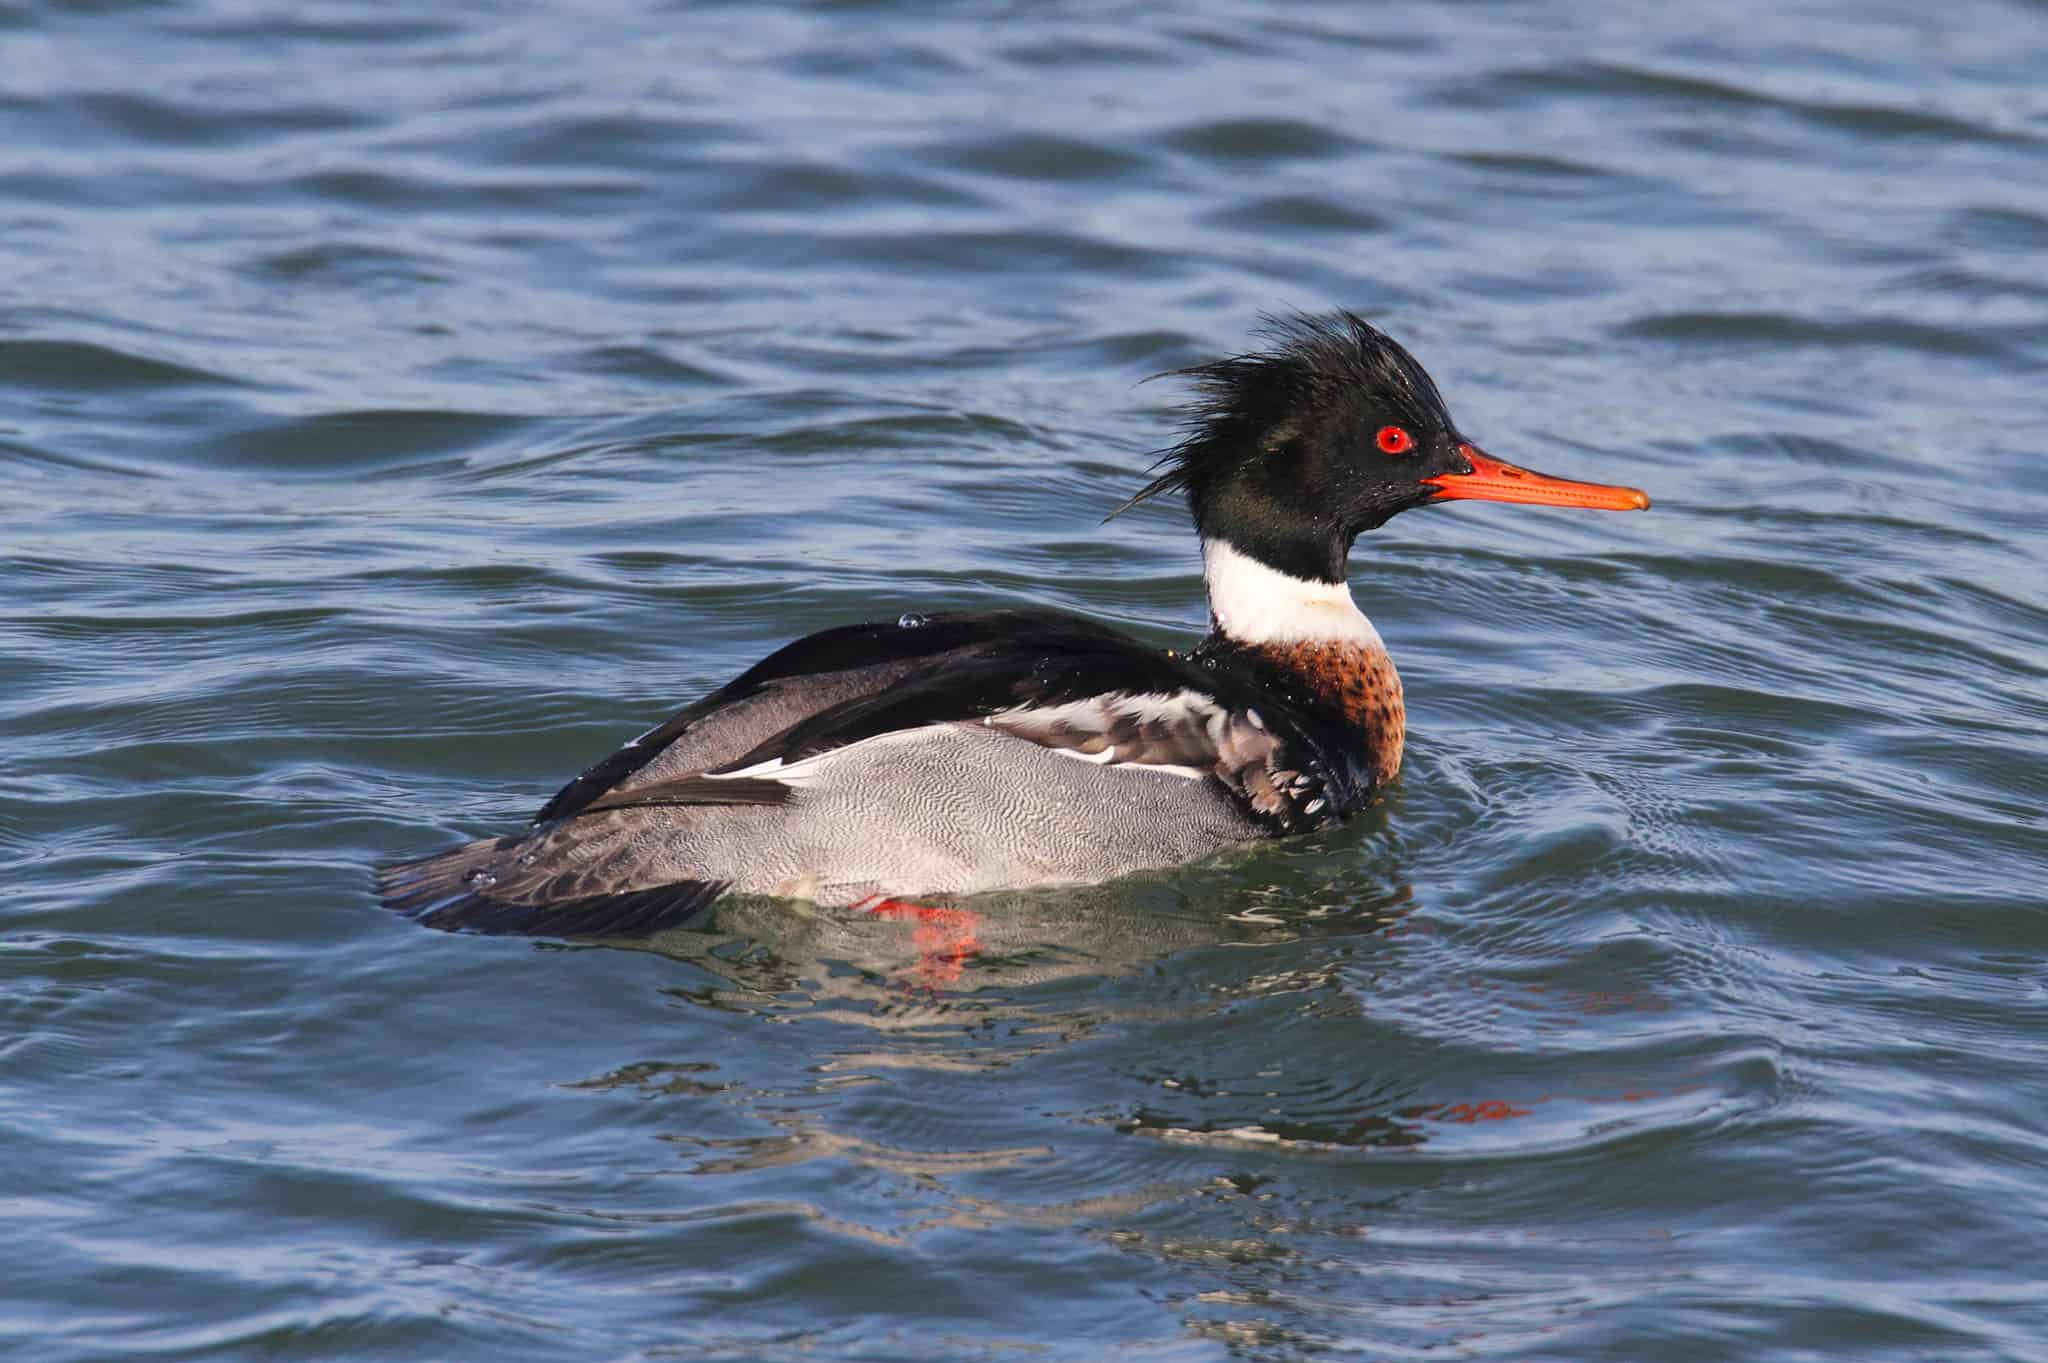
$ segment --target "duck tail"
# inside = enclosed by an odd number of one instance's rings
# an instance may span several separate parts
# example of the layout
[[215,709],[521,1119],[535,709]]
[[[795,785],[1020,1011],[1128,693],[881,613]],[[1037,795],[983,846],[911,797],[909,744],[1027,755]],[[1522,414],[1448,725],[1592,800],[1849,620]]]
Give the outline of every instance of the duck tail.
[[549,876],[532,876],[520,862],[518,850],[526,837],[481,840],[426,857],[384,864],[374,872],[374,890],[383,906],[437,930],[514,935],[577,937],[642,937],[697,921],[729,884],[719,880],[682,880],[612,893],[550,895]]

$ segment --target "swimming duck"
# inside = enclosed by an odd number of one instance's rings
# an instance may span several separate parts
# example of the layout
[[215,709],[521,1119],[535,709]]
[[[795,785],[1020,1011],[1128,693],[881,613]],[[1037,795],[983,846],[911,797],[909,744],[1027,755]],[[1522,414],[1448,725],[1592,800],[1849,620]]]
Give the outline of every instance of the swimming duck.
[[1192,648],[1156,648],[1082,617],[1036,609],[920,615],[829,629],[793,642],[577,775],[519,832],[380,868],[376,887],[384,904],[435,928],[568,936],[644,935],[692,919],[724,893],[788,897],[834,907],[1102,879],[1185,862],[1245,840],[1309,833],[1346,819],[1398,773],[1406,733],[1401,683],[1381,637],[1353,600],[1345,574],[1354,539],[1404,510],[1467,499],[1611,510],[1647,509],[1643,491],[1553,478],[1494,459],[1459,432],[1430,376],[1404,347],[1354,314],[1270,321],[1266,349],[1175,371],[1195,388],[1183,438],[1154,466],[1158,476],[1110,515],[1170,491],[1185,493],[1200,540],[1212,629]]

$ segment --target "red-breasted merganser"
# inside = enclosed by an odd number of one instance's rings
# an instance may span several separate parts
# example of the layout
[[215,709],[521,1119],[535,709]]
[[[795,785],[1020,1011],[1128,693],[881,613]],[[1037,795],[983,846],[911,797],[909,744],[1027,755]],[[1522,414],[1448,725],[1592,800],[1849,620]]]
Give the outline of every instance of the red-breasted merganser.
[[1345,568],[1355,538],[1404,510],[1463,498],[1611,510],[1647,509],[1643,491],[1552,478],[1489,457],[1457,430],[1431,377],[1403,347],[1353,314],[1271,322],[1269,349],[1180,370],[1197,391],[1183,439],[1161,458],[1158,476],[1112,515],[1159,493],[1185,491],[1201,541],[1212,629],[1192,649],[1158,649],[1076,616],[1037,610],[937,614],[830,629],[795,641],[582,773],[546,804],[526,830],[380,869],[376,888],[385,904],[436,928],[551,935],[642,935],[685,922],[726,892],[807,899],[827,908],[915,895],[959,896],[1040,884],[1092,882],[1187,861],[1246,840],[1314,831],[1347,818],[1399,771],[1405,730],[1401,683],[1379,634],[1351,598]]

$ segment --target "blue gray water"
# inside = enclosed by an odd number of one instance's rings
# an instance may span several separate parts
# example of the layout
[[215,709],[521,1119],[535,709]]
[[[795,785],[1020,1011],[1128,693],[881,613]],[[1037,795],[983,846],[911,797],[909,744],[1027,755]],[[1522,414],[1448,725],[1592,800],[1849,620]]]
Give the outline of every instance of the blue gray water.
[[[1353,5],[278,5],[0,4],[0,1338],[10,1359],[990,1359],[2011,1360],[2048,1358],[2048,648],[2042,371],[2048,347],[2048,10],[2015,0],[1797,6]],[[1008,896],[917,924],[744,906],[644,949],[435,935],[373,906],[369,864],[514,826],[581,765],[800,631],[915,609],[1055,604],[1170,642],[1203,625],[1195,547],[1173,505],[1097,525],[1168,437],[1175,387],[1145,375],[1248,345],[1261,310],[1343,306],[1375,318],[1431,365],[1464,427],[1496,453],[1555,473],[1646,486],[1657,509],[1626,518],[1470,504],[1404,516],[1360,545],[1353,581],[1407,679],[1412,755],[1384,803],[1340,833],[1095,890]]]

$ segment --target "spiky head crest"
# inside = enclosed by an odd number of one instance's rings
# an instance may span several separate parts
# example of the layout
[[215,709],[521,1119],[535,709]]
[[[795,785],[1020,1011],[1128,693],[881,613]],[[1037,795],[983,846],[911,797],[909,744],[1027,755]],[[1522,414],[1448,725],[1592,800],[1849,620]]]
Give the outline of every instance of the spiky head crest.
[[1264,349],[1169,372],[1192,380],[1194,391],[1181,440],[1161,455],[1156,478],[1111,515],[1165,492],[1184,489],[1203,535],[1220,535],[1285,572],[1338,581],[1353,537],[1432,495],[1419,478],[1452,465],[1460,439],[1434,381],[1406,348],[1350,311],[1322,316],[1265,317],[1259,334],[1269,345]]

